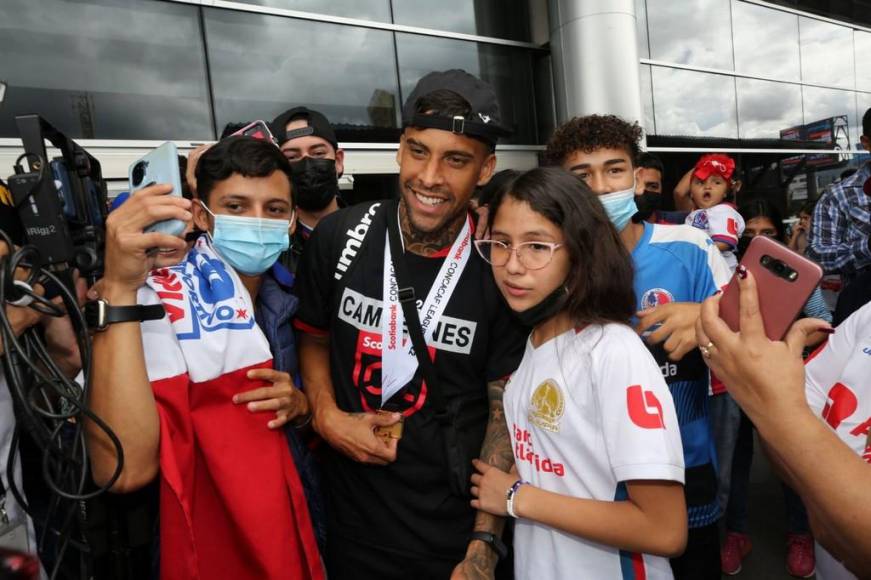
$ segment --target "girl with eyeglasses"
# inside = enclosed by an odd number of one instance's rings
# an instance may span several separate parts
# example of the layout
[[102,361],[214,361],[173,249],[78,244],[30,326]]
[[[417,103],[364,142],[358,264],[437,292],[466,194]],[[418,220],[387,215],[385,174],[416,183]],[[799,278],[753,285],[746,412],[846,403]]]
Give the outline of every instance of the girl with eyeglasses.
[[687,535],[687,519],[683,488],[684,464],[679,427],[672,398],[656,362],[629,323],[635,309],[631,260],[600,202],[581,180],[559,168],[538,168],[516,176],[501,187],[490,204],[489,238],[474,242],[482,257],[492,265],[494,278],[509,307],[532,329],[522,362],[505,387],[504,411],[516,465],[509,474],[477,460],[472,478],[473,507],[495,515],[515,517],[515,574],[517,578],[673,578],[668,558],[683,552]]

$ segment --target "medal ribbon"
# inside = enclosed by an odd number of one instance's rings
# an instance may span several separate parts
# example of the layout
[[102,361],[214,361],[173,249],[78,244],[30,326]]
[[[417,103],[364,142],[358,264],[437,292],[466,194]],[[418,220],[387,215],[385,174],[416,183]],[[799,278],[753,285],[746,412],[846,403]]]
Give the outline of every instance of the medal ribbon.
[[[385,242],[383,289],[383,307],[381,319],[382,347],[382,387],[381,398],[382,406],[397,392],[412,380],[419,364],[410,340],[404,332],[405,325],[404,314],[399,299],[399,290],[394,269],[388,236]],[[458,283],[472,252],[472,229],[468,218],[463,228],[453,243],[422,306],[418,310],[422,333],[428,345],[433,341],[433,334],[438,322]]]

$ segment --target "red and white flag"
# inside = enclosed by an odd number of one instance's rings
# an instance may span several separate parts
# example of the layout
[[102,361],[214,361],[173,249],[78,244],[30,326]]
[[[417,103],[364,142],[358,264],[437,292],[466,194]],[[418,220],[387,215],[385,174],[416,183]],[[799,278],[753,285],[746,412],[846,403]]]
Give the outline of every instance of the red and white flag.
[[267,429],[265,418],[231,402],[234,394],[262,386],[263,382],[247,379],[246,372],[258,368],[272,368],[272,357],[267,340],[254,321],[254,309],[250,296],[234,271],[214,251],[205,235],[200,237],[183,264],[151,272],[139,295],[140,304],[163,303],[168,315],[161,320],[142,323],[143,344],[149,376],[160,415],[160,563],[162,580],[219,579],[323,579],[324,574],[300,479],[283,433]]

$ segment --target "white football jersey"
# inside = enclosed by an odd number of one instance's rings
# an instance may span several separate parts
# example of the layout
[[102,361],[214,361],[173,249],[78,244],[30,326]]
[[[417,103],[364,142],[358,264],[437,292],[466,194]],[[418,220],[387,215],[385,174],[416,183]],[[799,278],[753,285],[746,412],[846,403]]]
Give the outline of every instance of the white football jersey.
[[[533,485],[552,492],[596,500],[615,501],[628,499],[624,482],[635,480],[655,480],[684,481],[684,464],[680,433],[672,396],[654,359],[635,332],[625,325],[609,324],[570,330],[534,349],[529,341],[522,362],[507,384],[504,400],[507,425],[510,430],[519,477]],[[515,575],[520,579],[611,578],[645,578],[652,580],[673,578],[667,558],[628,552],[593,542],[520,518],[515,525]]]
[[[871,463],[871,363],[871,302],[857,311],[838,326],[837,331],[829,338],[827,343],[809,358],[806,367],[806,394],[809,405],[853,451]],[[856,578],[822,547],[817,544],[817,580],[844,580]]]

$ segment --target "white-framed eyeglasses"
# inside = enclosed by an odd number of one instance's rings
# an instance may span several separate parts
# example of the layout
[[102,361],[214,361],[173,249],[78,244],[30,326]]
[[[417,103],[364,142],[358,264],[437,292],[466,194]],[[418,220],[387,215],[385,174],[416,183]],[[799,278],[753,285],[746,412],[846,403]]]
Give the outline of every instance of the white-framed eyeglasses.
[[556,250],[564,246],[560,243],[536,241],[525,242],[515,245],[496,240],[475,240],[475,246],[479,254],[485,261],[494,266],[499,267],[505,266],[508,262],[512,253],[516,253],[518,261],[526,268],[532,270],[542,269],[550,263]]

